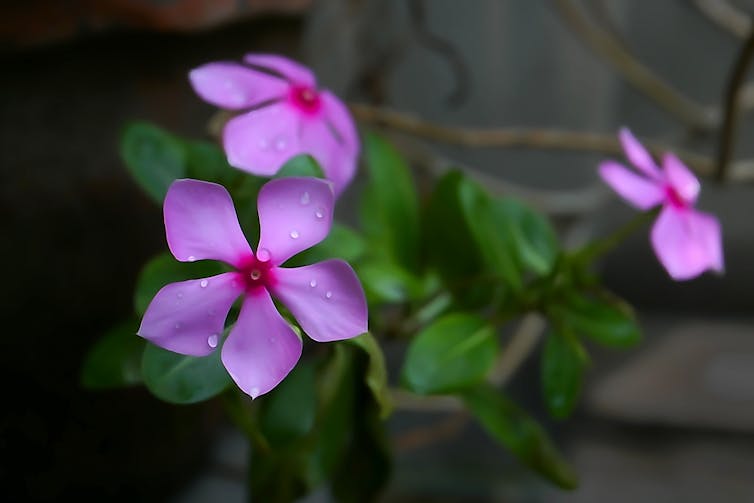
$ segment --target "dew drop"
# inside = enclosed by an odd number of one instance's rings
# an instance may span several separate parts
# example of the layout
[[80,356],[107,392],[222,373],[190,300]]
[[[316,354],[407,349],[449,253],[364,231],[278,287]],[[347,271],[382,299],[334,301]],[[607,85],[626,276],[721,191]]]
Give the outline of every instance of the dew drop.
[[310,202],[310,195],[308,192],[304,192],[301,197],[300,199],[300,203],[303,205],[308,205]]
[[285,139],[281,137],[275,141],[275,147],[278,151],[282,151],[287,147],[287,143]]
[[257,259],[261,262],[267,262],[270,260],[271,256],[269,251],[265,248],[262,248],[258,250],[257,255]]
[[331,291],[327,291],[325,295],[326,298],[328,299],[332,298],[332,293]]
[[317,281],[314,279],[312,279],[309,284],[311,288],[312,287],[313,288],[317,286]]
[[317,209],[315,212],[315,217],[318,219],[322,219],[324,216],[324,210],[321,208],[317,208]]
[[269,145],[268,141],[265,139],[263,138],[258,141],[258,145],[261,150],[265,150],[268,149]]
[[290,237],[293,239],[298,239],[299,237],[299,232],[295,230],[292,230],[290,233]]
[[207,317],[214,317],[216,315],[216,311],[213,309],[211,309],[207,311]]
[[202,288],[206,288],[208,285],[208,281],[205,279],[200,281],[200,287]]
[[192,255],[191,255],[187,257],[187,261],[189,262],[193,262],[196,261],[196,257]]
[[253,387],[249,390],[249,394],[253,397],[251,398],[256,398],[259,394],[260,391],[258,387]]
[[181,323],[176,323],[174,326],[175,330],[179,330],[181,327],[182,326]]
[[176,293],[178,294],[176,295],[178,299],[182,299],[184,295],[182,292],[178,292],[180,293]]
[[218,344],[218,336],[217,334],[213,334],[208,337],[207,341],[208,345],[212,348],[216,348]]

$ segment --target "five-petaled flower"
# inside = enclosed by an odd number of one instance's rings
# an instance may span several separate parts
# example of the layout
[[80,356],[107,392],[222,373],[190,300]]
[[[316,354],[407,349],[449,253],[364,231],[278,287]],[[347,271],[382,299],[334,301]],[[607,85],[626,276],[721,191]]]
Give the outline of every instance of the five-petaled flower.
[[[222,362],[237,385],[250,396],[256,397],[271,390],[292,370],[302,353],[302,341],[279,313],[272,300],[271,294],[287,307],[307,335],[316,341],[325,342],[352,338],[367,331],[367,306],[361,285],[353,270],[345,261],[333,259],[297,268],[279,267],[291,256],[316,244],[328,235],[332,222],[334,195],[330,182],[314,178],[285,178],[270,181],[261,188],[257,201],[260,226],[259,246],[255,255],[243,234],[229,193],[220,185],[191,179],[177,180],[170,186],[164,202],[164,216],[168,246],[177,260],[184,262],[207,259],[219,260],[232,266],[235,270],[211,277],[168,284],[157,293],[145,312],[138,334],[159,346],[178,353],[197,356],[206,356],[222,344]],[[235,300],[244,295],[237,320],[223,344],[222,338],[226,318]]]
[[235,167],[261,176],[272,176],[290,158],[299,154],[310,154],[319,162],[327,178],[333,182],[336,195],[341,193],[354,176],[360,146],[358,136],[351,116],[344,104],[328,90],[318,89],[314,75],[308,68],[281,56],[257,54],[250,54],[245,56],[242,64],[230,62],[212,62],[190,71],[190,81],[197,94],[206,101],[223,109],[246,112],[232,119],[226,124],[223,134],[224,147],[229,163]]
[[658,168],[651,156],[627,128],[622,128],[619,135],[626,156],[639,173],[634,173],[616,161],[604,161],[599,167],[599,172],[604,181],[629,203],[640,210],[646,210],[662,204],[662,210],[651,231],[651,242],[656,255],[671,277],[676,280],[686,280],[696,277],[708,269],[722,273],[724,268],[720,224],[715,216],[695,210],[694,206],[700,190],[699,181],[673,153],[666,153],[662,160],[662,169]]

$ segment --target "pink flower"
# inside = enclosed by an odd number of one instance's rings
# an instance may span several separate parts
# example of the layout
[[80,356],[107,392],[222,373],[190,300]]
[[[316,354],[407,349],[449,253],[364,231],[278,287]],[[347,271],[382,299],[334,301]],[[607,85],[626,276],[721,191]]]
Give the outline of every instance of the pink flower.
[[245,56],[242,64],[230,62],[212,62],[190,71],[190,82],[199,96],[209,103],[228,110],[248,111],[228,122],[223,133],[224,148],[229,162],[234,167],[262,176],[273,176],[283,164],[292,157],[304,153],[312,155],[321,165],[327,178],[333,182],[336,194],[340,194],[354,176],[359,150],[359,140],[352,118],[343,103],[329,91],[318,88],[315,77],[309,69],[284,57],[272,55],[250,54]]
[[665,153],[660,171],[651,156],[627,128],[622,128],[619,135],[625,153],[632,165],[638,170],[638,174],[613,161],[604,161],[599,167],[599,172],[604,181],[624,199],[639,210],[647,210],[658,205],[664,206],[651,231],[651,242],[656,255],[671,277],[676,280],[686,280],[696,277],[708,269],[719,272],[724,270],[720,224],[715,216],[698,211],[694,208],[700,189],[700,183],[685,165],[672,153]]
[[[222,361],[232,378],[242,390],[254,398],[271,390],[292,370],[302,353],[302,341],[278,312],[270,296],[276,297],[296,319],[303,330],[315,341],[326,342],[355,337],[367,331],[367,306],[360,282],[349,265],[341,260],[329,260],[298,268],[284,268],[279,266],[293,255],[318,243],[326,237],[331,227],[334,197],[330,182],[313,178],[284,178],[271,181],[263,186],[258,197],[258,210],[261,230],[258,251],[254,254],[240,228],[231,197],[224,187],[213,183],[187,179],[175,181],[170,187],[164,202],[164,216],[168,246],[177,260],[184,262],[207,259],[219,260],[232,266],[235,270],[211,277],[168,284],[157,293],[144,314],[138,334],[164,349],[187,355],[206,356],[222,344]],[[221,339],[227,315],[236,299],[242,295],[243,299],[238,319],[224,343]]]

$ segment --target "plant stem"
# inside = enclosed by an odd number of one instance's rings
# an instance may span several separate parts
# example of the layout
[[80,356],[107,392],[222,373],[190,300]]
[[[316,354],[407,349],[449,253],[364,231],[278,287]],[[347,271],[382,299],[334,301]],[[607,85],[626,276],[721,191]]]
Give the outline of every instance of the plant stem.
[[637,230],[656,217],[660,211],[660,207],[644,212],[638,214],[632,219],[605,237],[591,242],[579,250],[570,255],[569,260],[573,263],[585,264],[608,252],[622,242]]

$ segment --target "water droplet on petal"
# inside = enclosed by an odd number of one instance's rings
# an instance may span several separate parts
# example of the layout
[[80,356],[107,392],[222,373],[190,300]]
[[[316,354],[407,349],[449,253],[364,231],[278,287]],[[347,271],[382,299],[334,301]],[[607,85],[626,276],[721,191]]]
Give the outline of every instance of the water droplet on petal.
[[218,336],[217,334],[213,334],[208,337],[207,341],[208,345],[212,348],[216,348],[218,344]]
[[318,219],[322,219],[324,216],[324,211],[320,206],[315,212],[315,217]]
[[184,295],[182,292],[178,292],[177,294],[177,298],[180,299],[182,299]]
[[317,286],[317,281],[314,279],[312,279],[309,284],[311,288],[312,287],[313,288]]
[[216,311],[213,309],[211,309],[207,311],[207,316],[210,317],[214,317],[216,315]]
[[300,203],[303,205],[308,205],[310,202],[310,195],[308,192],[304,192],[301,197],[300,199]]
[[208,285],[208,281],[205,279],[200,281],[200,287],[202,288],[206,288]]
[[175,330],[179,330],[181,327],[181,323],[176,323],[174,326]]
[[193,262],[196,261],[196,257],[192,255],[191,255],[187,257],[187,261],[189,262]]
[[279,137],[275,142],[275,147],[278,151],[282,151],[287,147],[287,143],[285,139],[281,137]]
[[253,397],[251,398],[256,398],[259,394],[260,391],[258,387],[253,387],[249,390],[249,394]]
[[327,291],[325,295],[326,298],[328,299],[332,298],[332,293],[331,291]]
[[269,251],[265,248],[262,248],[258,250],[257,255],[257,259],[261,262],[267,262],[270,260],[271,256]]
[[261,150],[267,150],[269,146],[269,144],[267,140],[263,138],[258,141],[258,145]]
[[299,234],[298,231],[294,230],[293,229],[290,233],[290,237],[293,239],[297,239],[299,238]]

